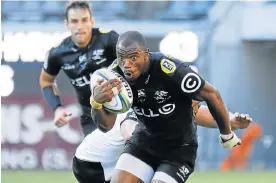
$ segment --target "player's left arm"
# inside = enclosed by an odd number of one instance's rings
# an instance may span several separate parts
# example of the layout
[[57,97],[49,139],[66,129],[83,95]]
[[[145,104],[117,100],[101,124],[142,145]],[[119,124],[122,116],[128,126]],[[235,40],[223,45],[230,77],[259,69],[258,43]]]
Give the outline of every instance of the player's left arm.
[[171,61],[167,59],[163,59],[161,62],[161,69],[171,77],[172,79],[179,87],[182,90],[183,94],[192,99],[200,101],[204,101],[206,102],[210,112],[214,118],[216,122],[219,129],[220,133],[221,142],[224,147],[231,148],[235,146],[240,144],[240,139],[231,131],[231,127],[229,118],[229,114],[226,106],[223,101],[221,96],[218,90],[216,89],[195,72],[187,65],[178,60]]
[[[198,106],[197,104],[193,105],[194,112],[195,110],[195,120],[197,124],[198,125],[203,127],[212,128],[218,128],[217,124],[215,120],[209,110],[207,106],[203,105]],[[229,112],[230,121],[231,129],[234,130],[242,129],[247,128],[252,121],[252,118],[247,114],[243,114],[237,113],[233,114],[232,112]],[[199,103],[197,102],[193,102],[193,104],[196,103]]]

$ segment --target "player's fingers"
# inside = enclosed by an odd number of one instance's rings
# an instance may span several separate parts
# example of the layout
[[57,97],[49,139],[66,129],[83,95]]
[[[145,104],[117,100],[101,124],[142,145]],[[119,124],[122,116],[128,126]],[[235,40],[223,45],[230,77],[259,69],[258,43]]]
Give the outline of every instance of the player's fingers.
[[120,80],[116,79],[111,79],[109,80],[108,80],[105,84],[110,87],[112,88],[116,86],[120,83]]
[[246,115],[244,114],[242,114],[240,115],[242,119],[245,119],[246,117]]
[[252,121],[252,119],[249,114],[246,114],[246,120],[251,121]]
[[61,124],[66,122],[66,121],[65,117],[61,117],[55,122]]
[[58,121],[54,124],[58,127],[60,127],[64,126],[64,122],[61,120]]
[[113,97],[114,96],[115,96],[119,94],[119,89],[118,91],[117,87],[116,87],[112,88]]
[[122,85],[121,82],[118,86],[117,84],[117,88],[119,92],[122,91]]
[[234,114],[237,119],[240,115],[241,114],[237,112]]

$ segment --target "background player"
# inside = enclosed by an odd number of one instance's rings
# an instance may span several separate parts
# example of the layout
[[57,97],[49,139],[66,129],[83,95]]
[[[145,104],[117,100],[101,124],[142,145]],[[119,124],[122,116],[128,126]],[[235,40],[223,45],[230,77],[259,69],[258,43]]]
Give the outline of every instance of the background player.
[[[160,53],[149,53],[149,49],[145,49],[145,40],[142,34],[136,31],[128,31],[120,36],[116,48],[118,60],[113,69],[122,74],[131,85],[134,95],[133,108],[141,124],[139,128],[136,128],[129,142],[126,144],[124,152],[121,156],[116,166],[117,170],[112,178],[112,182],[149,182],[152,178],[154,182],[185,182],[193,171],[196,157],[197,147],[196,128],[192,120],[193,111],[192,106],[192,99],[201,100],[206,101],[210,111],[217,122],[220,132],[220,141],[224,147],[231,148],[240,144],[240,140],[231,130],[227,108],[217,90],[204,80],[184,63],[176,59],[169,58]],[[111,114],[102,109],[91,110],[93,119],[102,126],[109,128],[114,124],[114,114]],[[93,96],[95,100],[99,105],[107,101],[111,101],[113,94],[106,90],[111,88],[104,84],[94,88]],[[159,100],[159,91],[167,94],[164,100]],[[117,81],[111,84],[116,87]],[[130,165],[129,162],[135,163],[135,166]]]
[[83,113],[80,120],[83,131],[85,136],[90,133],[96,128],[91,118],[90,111],[89,96],[90,98],[90,84],[89,86],[90,75],[96,70],[100,68],[109,66],[116,57],[116,43],[118,38],[118,34],[115,31],[93,28],[95,21],[92,17],[92,13],[89,6],[88,2],[84,1],[72,1],[67,5],[65,13],[66,18],[65,23],[71,34],[71,36],[64,39],[61,43],[49,50],[47,58],[41,71],[40,80],[40,85],[42,89],[42,92],[47,102],[55,114],[54,120],[57,127],[61,127],[67,124],[70,120],[66,118],[72,114],[65,110],[62,106],[56,84],[55,85],[55,80],[60,70],[63,70],[70,80],[76,91],[79,104],[80,104]]

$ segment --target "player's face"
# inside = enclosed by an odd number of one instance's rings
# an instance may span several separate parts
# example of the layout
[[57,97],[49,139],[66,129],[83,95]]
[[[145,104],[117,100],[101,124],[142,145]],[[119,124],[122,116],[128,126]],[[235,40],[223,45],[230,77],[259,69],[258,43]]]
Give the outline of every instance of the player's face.
[[78,9],[70,9],[68,12],[68,19],[66,20],[66,24],[68,28],[71,33],[72,37],[72,39],[76,45],[80,47],[84,47],[90,42],[92,29],[94,23],[94,19],[91,16],[89,10],[85,9],[81,9],[77,8]]
[[147,70],[148,64],[148,54],[149,54],[148,50],[142,49],[132,48],[134,49],[117,49],[117,60],[120,68],[123,72],[126,79],[126,80],[130,81],[134,81],[135,80],[142,74]]

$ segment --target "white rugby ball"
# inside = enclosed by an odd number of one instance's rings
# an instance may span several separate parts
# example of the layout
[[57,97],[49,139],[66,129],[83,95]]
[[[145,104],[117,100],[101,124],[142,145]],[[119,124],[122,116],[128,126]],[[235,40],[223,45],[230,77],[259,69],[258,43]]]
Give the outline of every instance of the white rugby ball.
[[[114,71],[111,70],[107,68],[102,68],[100,69],[95,71],[92,75],[90,79],[90,86],[92,87],[96,84],[99,79],[104,79],[104,81],[103,83],[109,80],[109,79],[113,79],[115,78],[121,80],[122,84],[122,89],[118,94],[118,95],[113,96],[112,100],[113,101],[104,103],[103,106],[109,112],[118,114],[119,113],[123,113],[127,111],[131,108],[133,101],[133,94],[130,86],[122,76]],[[91,87],[91,91],[93,91],[92,89]]]

